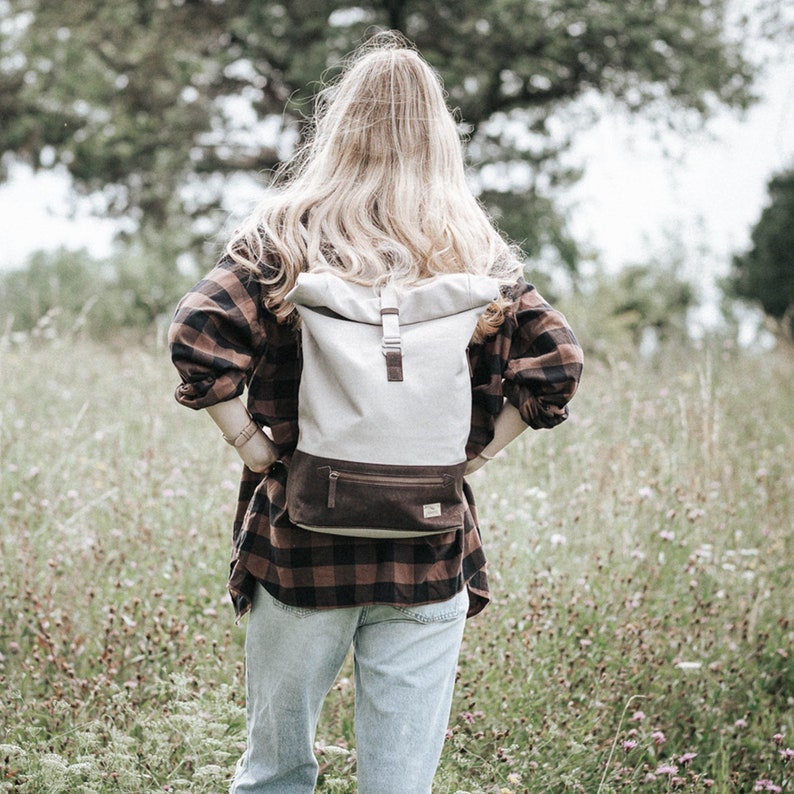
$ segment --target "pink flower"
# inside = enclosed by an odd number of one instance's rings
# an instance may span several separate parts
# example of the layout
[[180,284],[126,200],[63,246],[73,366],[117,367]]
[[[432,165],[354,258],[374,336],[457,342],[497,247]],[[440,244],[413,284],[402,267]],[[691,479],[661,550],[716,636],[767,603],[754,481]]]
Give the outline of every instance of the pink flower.
[[794,757],[794,749],[790,748],[785,748],[787,749],[780,750],[779,753],[782,759],[786,761],[791,761]]
[[769,779],[760,779],[755,783],[753,791],[763,791],[782,792],[782,788]]
[[646,717],[645,713],[638,709],[632,716],[632,721],[639,722],[643,721]]
[[678,772],[678,768],[676,765],[667,763],[669,764],[662,764],[658,765],[655,771],[655,774],[660,775],[667,775],[669,776],[674,775]]
[[627,752],[635,748],[639,743],[635,740],[626,740],[623,744],[623,749]]
[[679,762],[684,765],[688,763],[696,757],[698,753],[688,752],[679,757]]
[[784,735],[780,733],[776,733],[772,738],[773,742],[777,745],[781,745],[784,739]]
[[651,737],[656,745],[660,746],[665,744],[666,740],[666,735],[660,730],[652,732]]
[[734,722],[734,727],[738,729],[742,729],[747,727],[747,722],[745,719],[742,718],[738,719]]

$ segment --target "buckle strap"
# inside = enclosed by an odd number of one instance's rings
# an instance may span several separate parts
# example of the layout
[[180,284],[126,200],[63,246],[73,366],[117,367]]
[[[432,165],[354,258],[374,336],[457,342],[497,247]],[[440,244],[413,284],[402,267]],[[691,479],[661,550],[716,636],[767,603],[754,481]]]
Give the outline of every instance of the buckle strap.
[[402,359],[402,344],[399,321],[399,309],[396,289],[393,282],[388,282],[381,290],[380,298],[381,308],[380,313],[383,332],[382,343],[382,348],[386,361],[388,382],[399,382],[403,380]]

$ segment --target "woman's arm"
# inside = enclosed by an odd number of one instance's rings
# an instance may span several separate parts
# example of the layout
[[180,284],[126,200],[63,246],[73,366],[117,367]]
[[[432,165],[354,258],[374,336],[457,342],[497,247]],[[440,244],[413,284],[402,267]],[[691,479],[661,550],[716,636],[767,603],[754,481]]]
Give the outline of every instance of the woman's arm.
[[246,466],[254,472],[264,472],[274,464],[278,457],[275,445],[253,419],[239,397],[217,403],[206,408],[207,412],[221,431],[225,440],[233,446]]
[[535,288],[522,281],[520,292],[509,315],[492,340],[486,342],[486,354],[492,358],[496,356],[502,359],[502,406],[494,420],[492,440],[467,464],[466,474],[474,472],[529,427],[536,429],[553,427],[564,421],[568,415],[567,404],[576,392],[582,369],[582,350],[564,316],[549,305]]
[[521,416],[520,411],[506,400],[494,423],[494,437],[487,446],[475,457],[467,462],[465,474],[470,474],[476,471],[522,433],[528,426]]
[[168,333],[173,362],[180,374],[182,382],[175,392],[177,401],[193,409],[205,409],[249,469],[258,473],[267,470],[278,458],[275,445],[252,418],[239,395],[244,392],[247,373],[254,368],[256,354],[266,346],[267,336],[262,317],[259,286],[249,273],[225,261],[217,266],[180,300]]

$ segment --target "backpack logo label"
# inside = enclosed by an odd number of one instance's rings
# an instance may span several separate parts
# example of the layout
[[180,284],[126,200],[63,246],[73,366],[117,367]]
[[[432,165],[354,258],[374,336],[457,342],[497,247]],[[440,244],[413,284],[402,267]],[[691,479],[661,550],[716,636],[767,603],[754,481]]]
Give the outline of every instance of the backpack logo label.
[[441,508],[441,504],[437,502],[423,505],[423,517],[426,518],[440,517],[442,513]]

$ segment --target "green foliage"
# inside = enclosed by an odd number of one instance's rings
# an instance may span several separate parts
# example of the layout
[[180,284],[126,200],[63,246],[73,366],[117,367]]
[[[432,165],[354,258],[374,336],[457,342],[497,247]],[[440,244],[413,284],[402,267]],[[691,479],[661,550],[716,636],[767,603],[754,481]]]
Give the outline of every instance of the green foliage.
[[[454,3],[411,3],[405,0],[295,2],[110,0],[100,3],[89,0],[5,0],[0,5],[0,101],[2,150],[37,167],[63,163],[82,191],[101,191],[108,211],[181,236],[183,250],[202,236],[186,220],[205,216],[216,208],[228,174],[267,172],[288,152],[310,110],[318,79],[376,28],[400,28],[442,73],[451,98],[469,129],[473,175],[488,202],[533,257],[544,246],[558,247],[563,263],[574,265],[577,256],[556,205],[557,190],[575,176],[560,165],[560,155],[587,121],[570,110],[577,99],[595,91],[630,109],[685,129],[720,106],[745,107],[751,100],[752,69],[739,43],[724,33],[728,0],[594,3],[584,0],[466,0]],[[487,179],[488,166],[510,166],[507,181]]]
[[759,303],[766,314],[778,321],[782,330],[794,340],[794,167],[773,177],[768,184],[769,204],[763,211],[751,234],[751,247],[746,253],[733,257],[733,274],[728,283],[729,289],[734,296]]
[[174,263],[176,258],[168,247],[152,252],[133,244],[117,248],[117,254],[106,261],[98,261],[83,251],[58,250],[52,253],[35,252],[23,269],[0,273],[0,313],[6,320],[5,333],[30,333],[48,338],[85,331],[95,339],[108,339],[121,330],[150,334],[164,317],[170,317],[177,301],[194,279],[181,273]]
[[694,288],[679,273],[678,266],[657,262],[627,267],[615,274],[599,273],[586,283],[581,283],[579,292],[557,302],[576,330],[577,337],[588,355],[608,360],[615,360],[641,347],[644,341],[651,341],[654,346],[666,343],[688,344],[688,312],[695,304]]
[[[489,565],[494,602],[467,626],[448,738],[435,788],[438,794],[545,794],[549,792],[709,792],[792,791],[794,633],[791,622],[794,500],[794,360],[785,349],[763,357],[740,357],[715,351],[696,352],[677,346],[651,362],[630,357],[606,365],[592,359],[569,421],[552,432],[528,433],[473,478]],[[170,396],[178,378],[162,348],[111,349],[82,340],[15,342],[1,338],[0,482],[0,791],[34,794],[57,791],[215,794],[224,790],[244,741],[243,627],[235,627],[224,587],[239,463],[205,416],[184,410]],[[352,668],[348,662],[330,695],[318,731],[321,794],[346,794],[355,790]],[[754,395],[754,411],[747,412],[748,390]]]
[[0,311],[9,325],[5,331],[30,331],[47,317],[50,323],[59,315],[66,318],[68,324],[76,326],[91,308],[98,296],[97,264],[83,251],[60,251],[53,254],[39,252],[32,254],[24,269],[0,273]]

